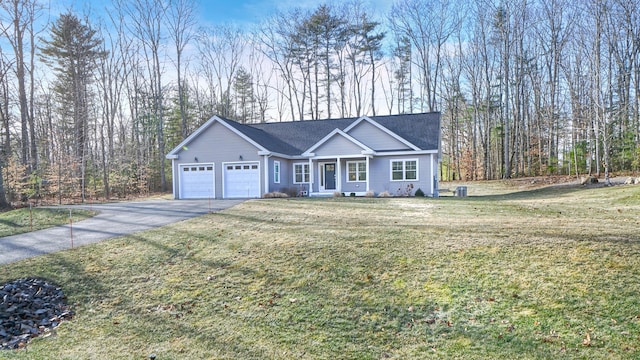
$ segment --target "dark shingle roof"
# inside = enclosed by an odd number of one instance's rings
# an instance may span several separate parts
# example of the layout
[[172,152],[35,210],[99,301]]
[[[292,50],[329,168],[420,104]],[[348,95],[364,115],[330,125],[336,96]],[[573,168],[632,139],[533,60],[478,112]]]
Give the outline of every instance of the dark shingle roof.
[[[344,118],[340,119],[317,120],[252,124],[241,124],[232,120],[224,119],[228,124],[268,150],[274,152],[289,155],[299,155],[321,140],[335,129],[343,130],[359,118]],[[391,115],[387,116],[374,116],[368,117],[423,150],[438,150],[440,131],[440,113],[421,113],[419,114]]]
[[371,119],[398,135],[402,137],[416,146],[423,150],[435,150],[439,148],[440,138],[440,113],[434,112],[430,113],[410,114],[371,117]]

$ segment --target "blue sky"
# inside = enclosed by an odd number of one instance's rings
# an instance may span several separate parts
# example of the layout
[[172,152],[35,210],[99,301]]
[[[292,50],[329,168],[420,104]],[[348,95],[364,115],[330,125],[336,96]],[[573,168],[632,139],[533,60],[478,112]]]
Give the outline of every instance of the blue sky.
[[214,0],[200,0],[199,5],[202,11],[201,15],[204,21],[210,21],[214,22],[223,21],[228,21],[240,23],[256,23],[262,21],[274,12],[279,7],[270,0],[254,0],[236,1]]
[[[241,24],[257,24],[267,19],[278,10],[284,10],[299,7],[305,9],[314,9],[321,4],[326,3],[333,3],[331,1],[307,0],[211,0],[196,0],[201,8],[201,14],[204,22],[229,22]],[[379,16],[384,16],[388,11],[393,0],[362,0],[366,7],[367,6]],[[339,5],[340,1],[332,1]]]
[[[231,23],[242,26],[256,25],[266,20],[278,10],[292,9],[297,7],[312,10],[324,3],[340,5],[343,1],[337,0],[329,0],[325,1],[315,0],[194,0],[197,5],[197,22],[201,25],[206,25],[220,23]],[[80,13],[85,12],[89,7],[93,14],[102,15],[106,7],[110,7],[111,0],[50,0],[52,14],[56,14],[71,8]],[[375,15],[379,18],[386,16],[394,0],[362,0],[363,4]]]

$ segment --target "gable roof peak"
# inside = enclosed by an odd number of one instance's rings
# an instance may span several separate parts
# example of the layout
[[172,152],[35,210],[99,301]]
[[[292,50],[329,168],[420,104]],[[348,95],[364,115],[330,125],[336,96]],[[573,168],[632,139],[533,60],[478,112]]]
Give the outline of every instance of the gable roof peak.
[[337,128],[320,140],[313,145],[302,154],[304,156],[312,156],[314,151],[320,147],[328,141],[336,136],[340,136],[346,139],[350,142],[356,145],[362,149],[362,151],[367,151],[372,152],[370,151],[374,151],[361,142],[351,136],[344,131]]

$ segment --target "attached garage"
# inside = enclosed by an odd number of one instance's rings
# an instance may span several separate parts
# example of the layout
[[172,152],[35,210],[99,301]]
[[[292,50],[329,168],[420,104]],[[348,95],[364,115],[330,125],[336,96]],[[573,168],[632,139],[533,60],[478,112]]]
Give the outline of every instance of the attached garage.
[[215,177],[214,170],[214,164],[210,163],[211,164],[192,164],[180,165],[180,194],[182,199],[192,199],[215,198],[215,194],[214,181]]
[[260,197],[260,177],[259,162],[243,162],[241,163],[227,163],[223,164],[223,198],[256,198]]

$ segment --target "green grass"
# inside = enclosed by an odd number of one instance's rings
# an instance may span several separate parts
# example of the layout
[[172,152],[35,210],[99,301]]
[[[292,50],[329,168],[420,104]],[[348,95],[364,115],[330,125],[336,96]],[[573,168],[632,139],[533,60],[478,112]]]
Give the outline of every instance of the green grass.
[[[69,209],[61,208],[34,208],[31,210],[27,207],[0,213],[0,237],[14,235],[51,227],[70,223],[70,214]],[[78,209],[72,209],[71,218],[74,222],[80,221],[95,215],[93,211]]]
[[[0,352],[0,358],[19,359],[145,358],[154,352],[158,359],[626,359],[640,358],[640,187],[624,186],[597,189],[564,187],[529,189],[498,186],[495,192],[464,198],[419,199],[415,198],[375,199],[354,198],[256,200],[224,211],[154,230],[0,267],[0,282],[27,276],[46,277],[63,287],[76,313],[74,320],[62,324],[52,336],[33,340],[24,350]],[[485,182],[469,185],[469,195],[486,192]]]

